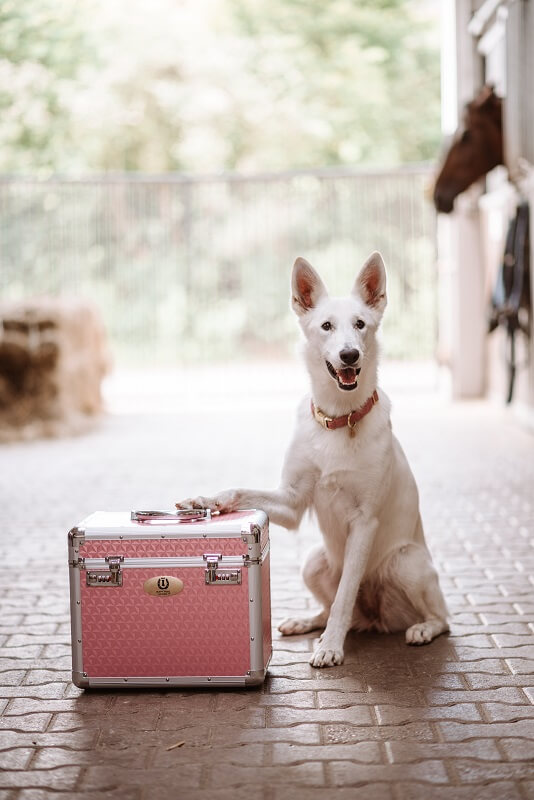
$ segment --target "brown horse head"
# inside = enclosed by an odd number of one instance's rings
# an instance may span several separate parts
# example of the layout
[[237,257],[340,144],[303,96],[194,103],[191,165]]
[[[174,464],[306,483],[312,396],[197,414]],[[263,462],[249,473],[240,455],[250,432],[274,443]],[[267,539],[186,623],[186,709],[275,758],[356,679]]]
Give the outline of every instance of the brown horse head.
[[493,87],[485,86],[473,101],[466,106],[464,116],[463,127],[458,130],[436,181],[433,196],[434,204],[438,212],[450,213],[453,209],[454,199],[474,182],[503,161],[502,101],[494,92]]

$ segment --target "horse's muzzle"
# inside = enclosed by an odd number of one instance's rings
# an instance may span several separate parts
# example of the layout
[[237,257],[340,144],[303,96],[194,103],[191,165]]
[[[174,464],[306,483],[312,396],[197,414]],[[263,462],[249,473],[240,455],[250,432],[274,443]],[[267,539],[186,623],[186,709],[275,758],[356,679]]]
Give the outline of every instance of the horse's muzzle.
[[445,213],[447,214],[452,212],[454,205],[454,199],[455,195],[446,193],[441,190],[436,189],[434,192],[433,197],[434,206],[439,213]]

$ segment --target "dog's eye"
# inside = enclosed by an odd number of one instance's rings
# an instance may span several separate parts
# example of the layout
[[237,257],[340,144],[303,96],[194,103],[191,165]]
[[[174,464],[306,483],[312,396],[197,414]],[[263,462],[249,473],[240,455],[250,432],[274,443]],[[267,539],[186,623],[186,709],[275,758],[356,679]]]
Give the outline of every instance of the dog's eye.
[[322,329],[326,331],[328,331],[332,329],[332,326],[331,322],[327,321],[325,321],[321,326]]
[[354,327],[355,327],[361,330],[362,329],[365,327],[365,323],[363,320],[359,319],[360,320],[357,320]]

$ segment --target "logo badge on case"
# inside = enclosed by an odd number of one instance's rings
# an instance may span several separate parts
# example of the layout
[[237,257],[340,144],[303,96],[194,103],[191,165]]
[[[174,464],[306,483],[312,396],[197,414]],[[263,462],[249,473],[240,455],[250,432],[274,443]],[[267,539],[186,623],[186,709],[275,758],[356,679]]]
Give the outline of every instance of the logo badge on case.
[[145,581],[143,585],[144,592],[149,595],[159,597],[166,597],[178,594],[183,590],[184,586],[183,581],[176,577],[163,575],[165,576],[155,576]]

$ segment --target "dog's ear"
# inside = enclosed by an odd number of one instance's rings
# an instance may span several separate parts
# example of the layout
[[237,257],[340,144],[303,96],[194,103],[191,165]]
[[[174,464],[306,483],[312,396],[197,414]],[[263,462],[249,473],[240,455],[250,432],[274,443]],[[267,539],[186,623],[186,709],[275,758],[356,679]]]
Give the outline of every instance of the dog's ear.
[[311,265],[304,258],[298,257],[294,263],[292,275],[292,306],[295,312],[299,315],[303,315],[317,304],[319,298],[327,293],[324,285],[320,277]]
[[386,289],[386,272],[384,262],[380,253],[375,250],[369,257],[364,264],[357,277],[354,286],[353,293],[359,295],[367,305],[381,313],[384,311],[387,302]]

